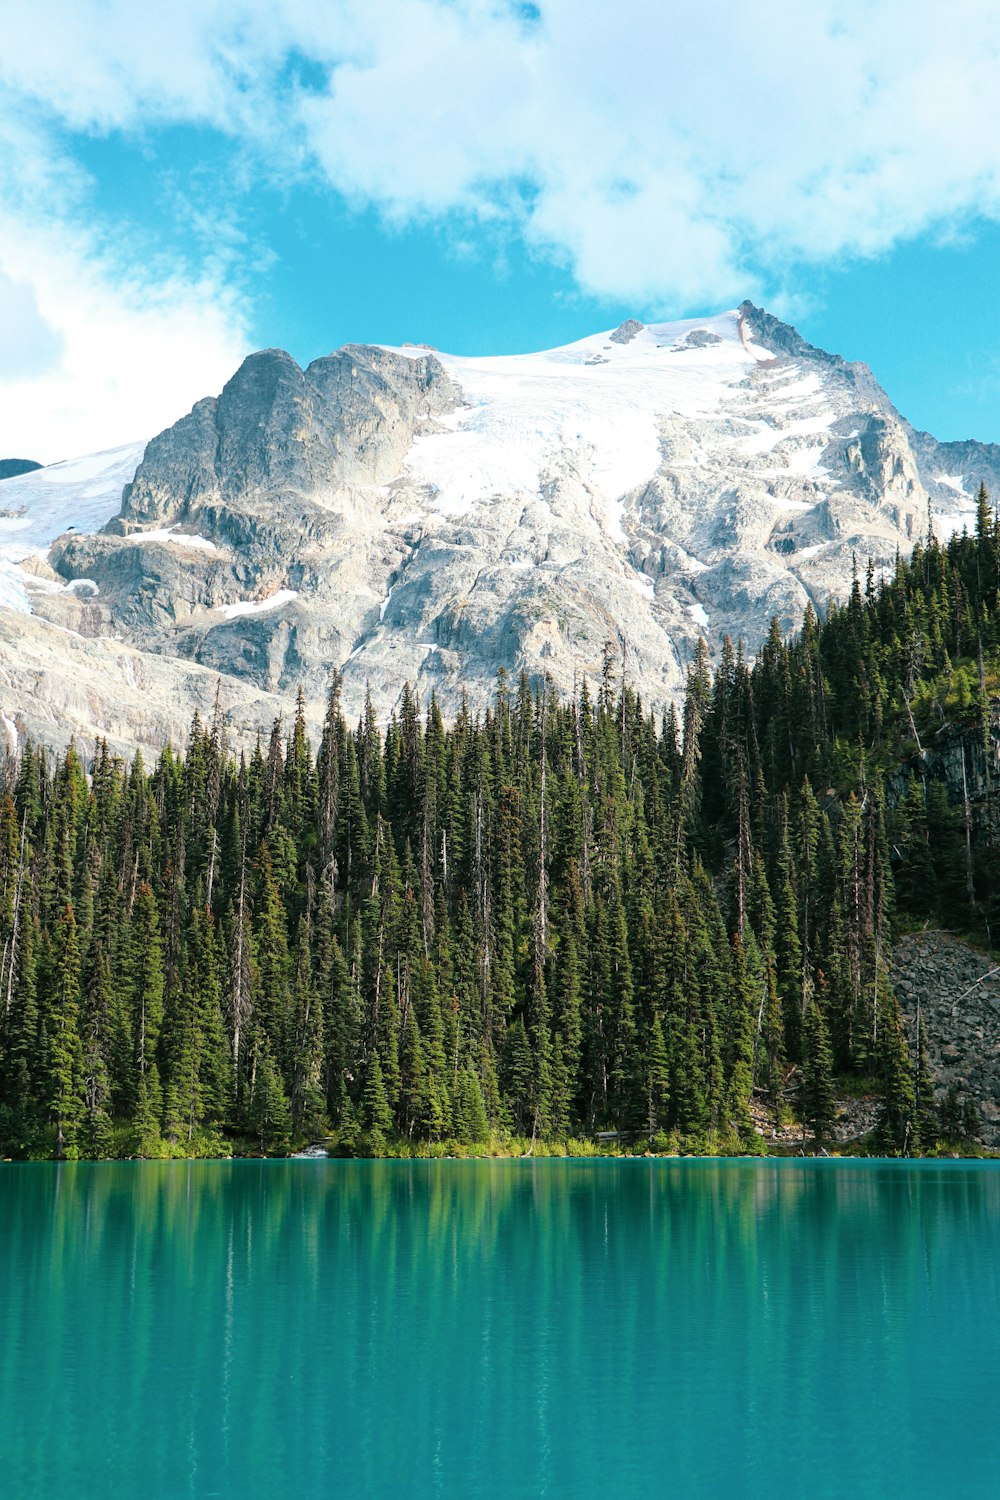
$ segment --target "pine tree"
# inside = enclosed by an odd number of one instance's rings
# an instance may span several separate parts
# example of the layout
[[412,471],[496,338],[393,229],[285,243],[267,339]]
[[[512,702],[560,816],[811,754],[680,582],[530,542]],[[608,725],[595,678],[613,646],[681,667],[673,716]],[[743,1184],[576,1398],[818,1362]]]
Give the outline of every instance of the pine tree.
[[401,1132],[410,1137],[418,1127],[423,1131],[429,1112],[428,1079],[419,1027],[415,1011],[412,1005],[408,1007],[401,1040],[400,1055],[401,1086],[398,1106]]
[[140,1073],[136,1087],[135,1106],[132,1122],[133,1130],[133,1153],[142,1158],[153,1158],[162,1155],[160,1124],[162,1099],[157,1066],[154,1062],[146,1071]]
[[650,1145],[654,1136],[667,1122],[669,1109],[669,1060],[659,1015],[654,1013],[646,1051],[646,1091],[647,1109],[646,1124]]
[[46,1093],[41,1075],[44,1065],[43,1043],[36,987],[37,970],[36,955],[38,940],[36,922],[29,910],[19,925],[17,950],[9,974],[10,1005],[5,1017],[3,1053],[0,1057],[0,1140],[8,1153],[19,1158],[27,1155],[34,1144],[39,1123],[40,1105]]
[[83,1080],[83,1050],[79,1032],[80,964],[75,916],[71,903],[67,902],[58,920],[55,930],[48,1002],[44,1009],[42,1026],[47,1040],[47,1061],[49,1116],[56,1128],[56,1155],[62,1157],[75,1148],[78,1129],[84,1113]]
[[93,1154],[96,1138],[107,1139],[110,1122],[108,1111],[111,1099],[111,1081],[107,1058],[107,1048],[113,1000],[113,990],[109,961],[98,943],[93,950],[90,965],[91,973],[84,992],[81,1016],[81,1037],[83,1052],[83,1081],[88,1133],[88,1153]]
[[279,1071],[269,1044],[265,1041],[261,1047],[257,1062],[253,1089],[250,1100],[250,1120],[262,1153],[280,1155],[287,1153],[291,1131],[291,1114]]
[[332,929],[332,912],[327,909],[326,924],[321,910],[317,981],[323,998],[324,1014],[324,1074],[327,1111],[332,1121],[338,1123],[353,1097],[356,1063],[361,1039],[361,1001],[355,979]]
[[729,1084],[726,1113],[729,1125],[742,1143],[749,1143],[754,1133],[753,1119],[750,1108],[752,1092],[752,1074],[750,1064],[741,1058],[734,1067]]
[[886,996],[880,1035],[878,1061],[882,1100],[876,1132],[878,1142],[884,1152],[894,1155],[910,1155],[915,1143],[915,1099],[913,1071],[898,1005],[890,989]]
[[290,1064],[291,1070],[291,1118],[296,1134],[314,1137],[323,1133],[326,1124],[323,1092],[324,1026],[322,1004],[313,973],[310,924],[305,918],[301,922],[296,950],[293,992]]
[[392,1113],[386,1094],[378,1050],[373,1050],[369,1058],[361,1106],[362,1118],[367,1131],[372,1155],[381,1155],[384,1151],[386,1140],[392,1129]]
[[[955,1097],[936,1112],[921,1027],[911,1059],[889,978],[894,913],[988,931],[1000,904],[994,857],[1000,823],[988,730],[990,685],[1000,664],[998,521],[981,495],[976,535],[919,545],[881,586],[872,569],[820,623],[812,609],[789,640],[775,622],[755,664],[726,642],[714,681],[704,644],[689,674],[687,703],[654,722],[627,681],[617,644],[608,648],[600,688],[561,704],[549,685],[501,677],[495,702],[477,719],[465,703],[448,728],[433,697],[424,711],[409,688],[382,737],[370,700],[356,730],[345,726],[334,681],[318,756],[309,743],[302,695],[287,739],[280,722],[250,756],[230,757],[218,705],[210,729],[196,715],[186,751],[124,765],[100,745],[89,773],[76,746],[56,758],[25,745],[17,766],[0,767],[0,1142],[6,1154],[103,1152],[129,1141],[143,1155],[203,1150],[219,1126],[240,1150],[248,1132],[269,1151],[332,1123],[343,1149],[459,1138],[475,1145],[490,1127],[543,1138],[612,1127],[659,1142],[672,1131],[685,1149],[754,1144],[751,1091],[778,1107],[787,1076],[800,1080],[803,1115],[820,1140],[829,1131],[832,1068],[879,1080],[882,1149],[909,1152],[978,1128],[974,1101]],[[955,754],[917,760],[943,722]],[[897,765],[918,765],[901,798]]]
[[939,1121],[932,1078],[930,1073],[926,1032],[922,1017],[919,1018],[918,1029],[917,1067],[915,1081],[915,1136],[923,1153],[932,1150],[937,1141],[939,1130]]
[[800,1099],[800,1109],[803,1123],[808,1126],[818,1146],[830,1136],[835,1120],[833,1069],[833,1056],[828,1029],[819,1005],[813,999],[806,1012],[803,1042],[804,1050]]
[[531,1133],[534,1113],[533,1106],[533,1064],[530,1046],[523,1018],[518,1016],[507,1030],[504,1042],[502,1075],[503,1091],[509,1103],[512,1123],[517,1134],[526,1135]]
[[451,1104],[448,1086],[448,1068],[438,990],[433,965],[428,959],[417,957],[412,982],[412,1001],[420,1024],[425,1072],[422,1124],[430,1139],[438,1139],[448,1134],[451,1121]]
[[775,904],[775,928],[776,986],[778,1006],[772,1004],[769,1017],[770,1031],[768,1043],[769,1077],[772,1081],[778,1069],[783,1048],[777,1029],[778,1012],[786,1021],[789,1053],[796,1058],[800,1055],[800,1035],[803,998],[802,983],[804,956],[799,933],[798,904],[796,899],[789,830],[788,800],[786,795],[782,798],[779,843],[776,861]]
[[144,881],[139,887],[130,930],[129,970],[132,993],[132,1029],[135,1041],[135,1072],[140,1077],[154,1064],[163,1016],[164,979],[163,954],[156,899],[150,885]]
[[488,1142],[490,1132],[478,1076],[472,1068],[464,1068],[460,1076],[456,1114],[456,1134],[459,1141],[466,1145],[482,1144]]
[[279,1070],[290,1067],[291,1037],[290,964],[288,950],[287,920],[276,877],[269,844],[265,840],[260,847],[255,867],[256,884],[253,925],[254,962],[257,968],[259,1005],[256,1021],[269,1040],[273,1051],[273,1059]]

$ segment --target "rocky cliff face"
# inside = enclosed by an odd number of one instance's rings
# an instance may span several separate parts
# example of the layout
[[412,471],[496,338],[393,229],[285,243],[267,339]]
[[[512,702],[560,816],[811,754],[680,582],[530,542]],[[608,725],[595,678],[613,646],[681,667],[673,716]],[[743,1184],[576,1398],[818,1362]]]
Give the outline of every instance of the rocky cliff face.
[[461,394],[433,355],[412,359],[378,348],[349,346],[302,369],[282,350],[267,350],[249,356],[218,397],[201,400],[188,416],[150,442],[133,481],[124,487],[120,519],[109,528],[125,535],[132,524],[172,525],[204,518],[211,529],[235,522],[234,542],[253,543],[238,522],[251,510],[273,511],[282,537],[295,537],[294,518],[285,512],[299,498],[307,498],[322,512],[324,501],[349,488],[375,488],[397,475],[421,423],[457,407]]
[[[972,513],[978,482],[1000,478],[1000,448],[937,443],[907,426],[866,367],[817,350],[769,314],[748,304],[720,317],[647,327],[632,319],[618,330],[537,355],[468,360],[418,348],[347,347],[302,369],[281,350],[251,355],[222,391],[147,444],[5,481],[0,490],[0,704],[9,723],[51,740],[113,724],[119,743],[150,742],[199,698],[202,677],[221,679],[223,701],[242,724],[258,706],[288,703],[300,682],[317,713],[333,667],[342,671],[345,706],[357,714],[369,689],[381,719],[390,713],[406,680],[454,713],[463,695],[480,708],[492,693],[498,668],[550,676],[561,691],[598,672],[607,640],[648,704],[659,709],[677,695],[700,636],[716,650],[725,634],[759,645],[773,615],[791,629],[810,600],[820,607],[849,588],[854,558],[886,567],[933,523],[946,532]],[[118,646],[124,659],[148,665],[140,707],[104,663]],[[30,662],[41,654],[54,663],[40,704]]]
[[912,1040],[916,1042],[918,1009],[927,1033],[929,1060],[939,1104],[952,1085],[962,1098],[974,1101],[981,1121],[981,1138],[987,1146],[1000,1146],[1000,972],[988,955],[943,932],[922,932],[904,936],[896,946],[892,978]]

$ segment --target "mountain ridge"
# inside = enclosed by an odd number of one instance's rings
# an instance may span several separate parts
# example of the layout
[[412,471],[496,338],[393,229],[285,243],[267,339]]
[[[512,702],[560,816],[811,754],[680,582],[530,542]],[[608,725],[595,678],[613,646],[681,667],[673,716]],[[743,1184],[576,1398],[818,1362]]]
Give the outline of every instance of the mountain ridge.
[[34,471],[42,467],[39,462],[21,458],[0,459],[0,481]]
[[[932,525],[945,535],[973,515],[975,483],[1000,481],[1000,447],[942,443],[908,426],[867,367],[817,349],[765,310],[747,302],[727,313],[670,324],[623,326],[540,354],[466,358],[414,346],[348,345],[301,368],[284,350],[250,354],[223,389],[148,442],[90,458],[71,498],[73,465],[57,465],[0,486],[0,645],[0,703],[8,720],[46,740],[104,732],[121,747],[182,736],[194,706],[204,707],[204,677],[216,677],[237,736],[251,732],[250,708],[283,704],[303,685],[315,721],[332,668],[341,671],[345,706],[359,714],[370,691],[379,719],[389,716],[406,681],[452,716],[463,700],[484,707],[501,665],[568,690],[582,676],[597,677],[608,640],[650,708],[676,700],[700,637],[716,651],[727,633],[756,649],[775,615],[785,630],[848,589],[856,556],[884,569]],[[38,681],[17,659],[44,652],[50,662],[45,713],[28,702]]]

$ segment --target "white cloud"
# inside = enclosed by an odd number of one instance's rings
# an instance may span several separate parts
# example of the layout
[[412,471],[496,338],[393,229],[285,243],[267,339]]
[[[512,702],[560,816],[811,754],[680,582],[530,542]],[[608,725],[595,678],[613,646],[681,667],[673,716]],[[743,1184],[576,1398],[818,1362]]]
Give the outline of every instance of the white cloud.
[[28,283],[16,281],[0,270],[0,326],[5,331],[0,347],[0,383],[6,380],[29,380],[58,366],[64,345],[64,339],[45,319],[40,312],[35,289]]
[[[0,210],[0,270],[15,286],[28,289],[40,323],[57,345],[45,368],[37,372],[28,362],[33,346],[21,349],[5,327],[0,368],[0,453],[50,462],[153,435],[185,413],[199,396],[219,390],[247,349],[241,313],[224,287],[182,279],[147,280],[133,267],[123,267],[81,229],[45,224],[34,227]],[[0,279],[0,319],[4,283]]]
[[67,163],[48,155],[33,188],[0,171],[0,454],[49,462],[151,436],[186,412],[198,397],[218,390],[247,351],[246,316],[240,299],[211,262],[201,271],[173,269],[163,263],[143,265],[127,247],[85,220],[85,200],[76,201],[77,179]]
[[[0,81],[0,289],[17,283],[24,323],[23,356],[34,371],[7,409],[41,443],[40,401],[81,436],[99,408],[119,440],[168,418],[227,374],[241,347],[247,317],[230,283],[234,253],[186,270],[138,266],[86,223],[87,185],[66,153],[66,132],[148,131],[176,122],[211,127],[249,148],[257,171],[320,175],[351,203],[376,207],[390,222],[448,221],[466,244],[482,225],[521,236],[530,247],[567,265],[581,287],[652,312],[720,306],[746,294],[808,296],[808,266],[879,253],[918,233],[958,233],[978,216],[1000,218],[1000,10],[993,0],[777,0],[692,6],[673,0],[539,0],[537,22],[503,0],[182,0],[152,8],[126,0],[6,0]],[[26,447],[15,431],[0,446]],[[304,62],[311,86],[297,82]]]
[[[475,211],[513,218],[529,242],[566,258],[587,291],[662,305],[714,303],[775,282],[794,264],[876,253],[929,227],[978,214],[1000,216],[1000,95],[994,87],[1000,53],[1000,13],[994,3],[882,0],[882,4],[764,0],[758,5],[691,6],[643,0],[615,7],[602,0],[542,0],[540,24],[527,30],[499,6],[411,2],[369,6],[365,54],[334,69],[329,94],[302,101],[301,116],[311,144],[335,186],[398,217]],[[511,204],[511,182],[527,188]]]
[[[311,155],[340,192],[400,220],[456,213],[510,221],[533,243],[568,258],[588,290],[686,301],[767,277],[795,261],[874,253],[932,224],[1000,210],[1000,10],[988,0],[842,0],[768,0],[697,7],[661,0],[540,0],[537,25],[504,0],[344,0],[324,7],[305,0],[179,0],[158,9],[123,0],[7,0],[0,78],[15,95],[83,130],[131,129],[178,121],[206,124],[267,146],[287,168]],[[287,68],[295,56],[317,63],[330,80],[327,89],[295,90]]]
[[53,133],[51,113],[10,91],[0,94],[0,454],[49,462],[151,436],[186,412],[199,396],[218,390],[247,350],[246,310],[215,258],[206,256],[202,266],[173,267],[162,260],[144,261],[118,226],[103,224],[90,213],[87,178]]

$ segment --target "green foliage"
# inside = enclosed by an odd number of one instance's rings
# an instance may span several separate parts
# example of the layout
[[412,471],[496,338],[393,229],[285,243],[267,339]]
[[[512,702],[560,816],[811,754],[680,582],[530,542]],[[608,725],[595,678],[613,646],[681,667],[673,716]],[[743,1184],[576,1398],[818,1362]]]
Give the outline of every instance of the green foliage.
[[912,1065],[897,1003],[889,991],[885,999],[880,1031],[879,1050],[882,1102],[876,1136],[880,1148],[889,1154],[909,1155],[920,1146]]
[[362,1116],[372,1155],[383,1155],[386,1139],[392,1128],[392,1114],[385,1089],[381,1064],[378,1051],[374,1049],[369,1058],[362,1101]]
[[560,703],[547,683],[501,678],[490,711],[445,725],[433,698],[424,712],[409,689],[383,735],[369,703],[357,729],[347,728],[334,680],[317,751],[310,743],[302,698],[286,741],[278,724],[248,759],[227,755],[220,723],[193,722],[185,753],[126,765],[101,745],[86,771],[75,747],[52,759],[31,746],[0,764],[0,1148],[6,1155],[223,1154],[246,1133],[268,1153],[332,1133],[339,1150],[376,1152],[589,1151],[759,1150],[751,1109],[756,1096],[778,1109],[796,1078],[801,1114],[818,1141],[832,1128],[833,1086],[879,1091],[881,1149],[903,1152],[969,1138],[979,1122],[961,1099],[935,1107],[922,1037],[907,1037],[888,978],[894,923],[933,919],[973,933],[1000,923],[996,794],[988,705],[1000,682],[999,537],[985,501],[973,535],[919,547],[879,589],[873,580],[786,641],[775,622],[755,664],[726,641],[713,679],[704,643],[690,669],[683,711],[655,721],[616,676],[610,649],[599,689]]
[[820,1008],[815,1001],[811,1001],[805,1019],[803,1046],[804,1051],[800,1105],[803,1122],[808,1126],[816,1142],[820,1143],[830,1135],[835,1119],[833,1075],[833,1056],[828,1030]]
[[456,1114],[456,1132],[458,1140],[464,1145],[482,1144],[489,1140],[490,1132],[478,1076],[472,1068],[465,1068],[460,1078]]
[[160,1110],[160,1093],[158,1071],[154,1062],[147,1072],[140,1074],[136,1094],[136,1104],[133,1122],[132,1154],[142,1158],[156,1158],[166,1154],[160,1132],[159,1114]]
[[267,1154],[284,1155],[288,1150],[291,1133],[291,1113],[279,1071],[276,1065],[269,1043],[265,1040],[261,1045],[254,1072],[249,1104],[249,1122],[259,1142],[261,1151]]

